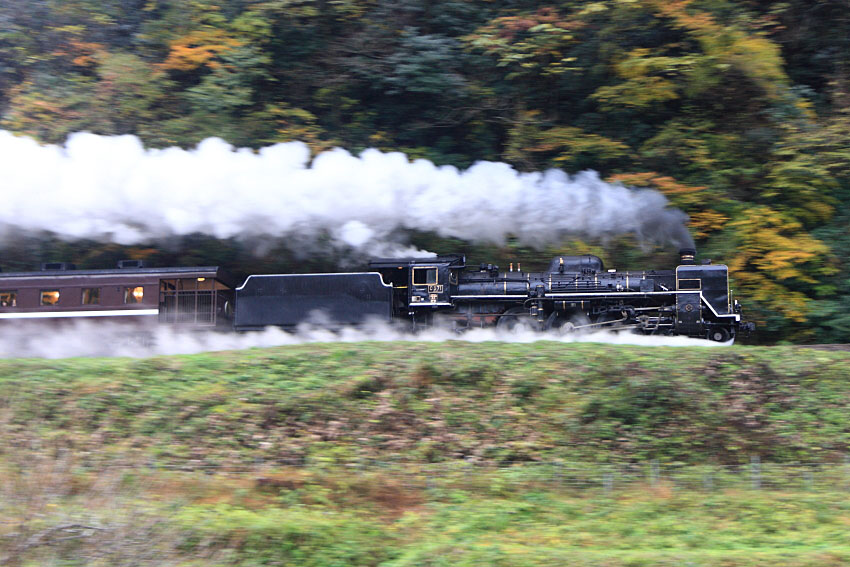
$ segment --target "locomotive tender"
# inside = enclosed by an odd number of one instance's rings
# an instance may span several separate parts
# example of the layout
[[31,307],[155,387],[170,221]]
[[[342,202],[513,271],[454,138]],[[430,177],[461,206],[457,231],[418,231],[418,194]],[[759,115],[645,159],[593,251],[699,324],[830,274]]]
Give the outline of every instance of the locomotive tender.
[[498,266],[483,264],[476,269],[467,268],[464,255],[447,255],[430,258],[381,259],[370,262],[370,272],[327,274],[299,274],[250,276],[236,291],[235,330],[259,329],[268,326],[292,328],[305,321],[335,324],[358,324],[369,318],[387,321],[406,321],[415,329],[448,322],[457,330],[494,325],[498,328],[526,327],[530,329],[563,332],[599,330],[631,330],[645,334],[678,335],[728,342],[740,333],[753,331],[755,325],[742,321],[740,305],[731,295],[726,265],[696,264],[694,249],[682,249],[680,265],[674,270],[628,271],[605,270],[601,259],[592,255],[555,257],[545,272],[525,272],[520,269],[500,272]]
[[447,324],[458,331],[477,327],[520,328],[558,332],[604,330],[630,330],[645,334],[679,335],[725,342],[753,329],[753,325],[742,321],[740,304],[732,299],[726,266],[694,263],[695,250],[685,249],[675,270],[627,271],[605,270],[601,259],[594,255],[557,256],[544,272],[507,271],[490,264],[469,268],[463,255],[446,255],[429,258],[378,259],[370,262],[370,272],[319,274],[251,275],[236,289],[228,275],[217,267],[173,268],[149,268],[139,261],[124,261],[112,270],[77,270],[71,264],[45,264],[39,272],[0,273],[0,320],[36,321],[103,320],[158,323],[186,327],[207,327],[248,331],[273,326],[292,329],[307,321],[328,326],[358,325],[370,320],[404,324],[415,329]]

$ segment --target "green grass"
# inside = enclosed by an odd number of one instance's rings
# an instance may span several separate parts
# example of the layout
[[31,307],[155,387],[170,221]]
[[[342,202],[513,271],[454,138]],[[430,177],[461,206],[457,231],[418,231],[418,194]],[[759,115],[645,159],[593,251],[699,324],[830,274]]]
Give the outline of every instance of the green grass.
[[[613,566],[691,565],[724,567],[762,565],[781,567],[844,565],[850,558],[847,534],[850,523],[850,505],[844,492],[709,491],[680,490],[668,485],[636,486],[607,495],[598,491],[576,491],[541,485],[511,486],[498,482],[499,473],[485,479],[438,479],[425,488],[387,473],[357,475],[340,471],[271,470],[233,475],[138,470],[132,473],[105,470],[82,474],[66,468],[64,476],[54,462],[50,471],[43,466],[23,477],[5,469],[4,479],[18,479],[18,506],[6,493],[0,503],[0,558],[5,564],[83,566],[138,564],[152,553],[157,565],[278,565],[306,567],[353,566],[387,567],[452,566],[598,565]],[[92,526],[97,529],[85,536],[55,529],[65,525]]]
[[[850,518],[844,461],[850,434],[850,354],[787,347],[679,348],[546,343],[518,344],[448,342],[328,344],[145,359],[8,360],[0,362],[0,558],[3,565],[109,566],[126,564],[342,567],[599,565],[615,567],[668,565],[789,567],[843,565],[850,562]],[[605,486],[604,473],[658,460],[663,477]],[[722,465],[747,463],[754,454],[762,460],[765,490],[750,490],[748,472],[732,473]],[[801,478],[791,466],[804,461],[826,464],[812,479]],[[693,478],[668,476],[679,466]]]
[[[237,559],[244,549],[265,546],[271,557],[305,565],[333,565],[328,556],[343,558],[348,564],[393,566],[450,565],[548,565],[572,561],[579,564],[638,565],[671,564],[685,560],[697,565],[743,565],[773,562],[780,565],[816,564],[827,557],[850,559],[850,546],[846,545],[848,506],[831,494],[814,496],[749,494],[679,495],[627,493],[616,499],[577,497],[548,492],[517,493],[506,499],[455,491],[447,495],[433,497],[417,508],[392,521],[377,522],[360,512],[328,512],[327,507],[266,508],[256,512],[227,505],[186,508],[177,520],[199,540],[205,536],[216,539],[218,545],[232,550]],[[370,552],[367,558],[354,557],[354,550]],[[303,543],[296,549],[286,547],[293,539]],[[315,547],[315,551],[296,558],[295,553]]]
[[786,347],[678,348],[546,343],[518,344],[448,342],[329,344],[145,359],[0,360],[0,434],[24,444],[36,439],[95,453],[132,447],[164,463],[194,458],[213,463],[235,459],[349,460],[380,458],[437,461],[471,457],[498,462],[557,459],[615,462],[656,459],[664,461],[746,463],[752,454],[773,462],[841,460],[850,442],[850,354]]

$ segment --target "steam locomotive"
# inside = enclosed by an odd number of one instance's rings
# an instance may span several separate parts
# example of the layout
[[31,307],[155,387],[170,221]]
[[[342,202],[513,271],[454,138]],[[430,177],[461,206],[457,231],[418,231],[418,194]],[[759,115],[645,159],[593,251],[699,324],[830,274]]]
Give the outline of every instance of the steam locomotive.
[[505,329],[524,328],[561,333],[598,330],[629,330],[645,334],[678,335],[727,342],[754,329],[752,323],[742,321],[741,306],[730,294],[727,266],[694,263],[695,249],[682,249],[680,264],[673,270],[627,271],[605,270],[601,259],[594,255],[556,256],[545,272],[526,272],[519,268],[502,271],[493,264],[467,267],[465,256],[456,254],[425,258],[373,259],[367,272],[311,274],[251,275],[239,286],[219,267],[149,268],[140,261],[122,261],[116,270],[78,270],[68,263],[46,264],[37,272],[0,273],[0,320],[66,321],[83,319],[98,320],[147,321],[176,326],[226,328],[244,332],[272,326],[293,329],[306,321],[331,326],[358,325],[371,320],[405,324],[414,330],[445,324],[457,330],[491,326]]
[[605,270],[601,259],[594,255],[556,256],[545,272],[525,272],[520,269],[503,271],[491,263],[469,268],[463,255],[447,255],[430,258],[379,259],[370,262],[370,272],[330,274],[301,274],[250,276],[236,291],[235,329],[242,330],[257,329],[272,325],[290,328],[316,317],[339,324],[358,324],[369,318],[387,321],[405,321],[414,329],[447,323],[457,330],[489,326],[511,329],[518,327],[562,333],[597,330],[630,330],[644,334],[679,335],[727,342],[754,329],[754,324],[742,321],[741,305],[731,297],[727,266],[695,263],[695,249],[680,250],[680,263],[675,270],[627,271]]

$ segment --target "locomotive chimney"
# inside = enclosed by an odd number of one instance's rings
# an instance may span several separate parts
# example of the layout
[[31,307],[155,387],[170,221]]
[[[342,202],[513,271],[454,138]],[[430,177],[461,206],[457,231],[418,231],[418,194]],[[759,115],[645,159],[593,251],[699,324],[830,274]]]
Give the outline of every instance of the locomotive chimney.
[[696,263],[695,260],[696,250],[693,248],[683,248],[679,250],[680,258],[680,265],[693,265]]

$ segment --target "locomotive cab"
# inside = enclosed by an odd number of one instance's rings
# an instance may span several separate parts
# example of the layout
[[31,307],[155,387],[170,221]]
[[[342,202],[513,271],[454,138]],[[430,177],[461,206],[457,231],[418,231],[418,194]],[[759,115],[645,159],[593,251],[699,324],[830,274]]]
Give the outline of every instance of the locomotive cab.
[[381,259],[370,261],[370,269],[380,273],[384,281],[392,285],[394,310],[399,314],[403,313],[426,325],[433,311],[453,307],[452,297],[457,291],[459,273],[465,268],[465,257],[461,255],[447,255],[428,258]]
[[[450,306],[452,271],[448,263],[440,263],[431,265],[414,265],[409,271],[409,307],[414,308],[426,306]],[[455,272],[454,282],[456,286],[457,280]]]

